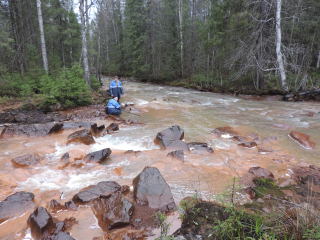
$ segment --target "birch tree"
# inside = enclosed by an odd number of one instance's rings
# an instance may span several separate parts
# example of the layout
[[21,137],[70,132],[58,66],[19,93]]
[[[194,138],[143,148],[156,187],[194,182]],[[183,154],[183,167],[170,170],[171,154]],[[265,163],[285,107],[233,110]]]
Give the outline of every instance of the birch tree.
[[284,91],[288,92],[289,91],[286,80],[286,75],[284,63],[281,50],[282,37],[281,30],[281,12],[282,0],[277,0],[276,17],[276,48],[277,60],[280,74],[281,78],[282,87]]
[[41,0],[37,0],[37,6],[38,18],[39,26],[41,41],[41,47],[43,63],[43,66],[47,74],[48,74],[49,70],[48,65],[47,55],[46,46],[44,30],[43,26],[43,22],[41,6]]
[[182,30],[183,22],[183,5],[182,1],[184,0],[179,0],[179,23],[180,39],[180,53],[181,69],[181,74],[183,78],[183,28]]
[[87,48],[86,29],[86,25],[85,27],[86,22],[85,21],[84,4],[84,0],[80,0],[80,7],[81,23],[81,27],[82,45],[82,56],[84,68],[84,77],[87,84],[88,84],[90,88],[91,90],[91,84],[89,68],[88,59]]

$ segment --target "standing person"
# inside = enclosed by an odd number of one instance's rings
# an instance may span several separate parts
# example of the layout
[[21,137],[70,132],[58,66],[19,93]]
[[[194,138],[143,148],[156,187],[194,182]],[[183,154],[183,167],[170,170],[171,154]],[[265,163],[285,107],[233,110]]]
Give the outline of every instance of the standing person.
[[124,95],[122,86],[120,81],[119,81],[117,76],[115,76],[115,80],[112,81],[110,85],[110,94],[112,98],[116,96],[117,98],[118,96],[118,103],[121,97],[121,95]]
[[117,96],[113,96],[113,98],[109,100],[108,104],[107,105],[107,114],[117,115],[118,116],[120,115],[122,111],[120,106],[118,102],[116,101],[118,101],[118,97]]

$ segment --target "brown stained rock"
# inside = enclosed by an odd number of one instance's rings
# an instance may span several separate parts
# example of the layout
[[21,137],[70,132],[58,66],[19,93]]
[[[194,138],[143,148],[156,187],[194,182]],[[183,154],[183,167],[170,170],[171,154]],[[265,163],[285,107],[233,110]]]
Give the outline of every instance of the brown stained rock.
[[67,165],[69,162],[69,154],[67,151],[61,158],[60,160],[63,165]]
[[123,197],[121,193],[117,192],[112,194],[110,198],[106,199],[100,199],[95,202],[93,207],[94,213],[98,220],[99,224],[102,229],[106,229],[110,230],[128,225],[130,223],[130,219],[133,212],[134,208],[133,204]]
[[[154,138],[154,142],[156,145],[160,145],[160,147],[163,151],[164,150],[174,141],[184,140],[184,131],[177,125],[176,125],[162,131],[157,134],[155,140]],[[182,149],[172,149],[175,150],[184,150]],[[177,142],[176,144],[178,144]]]
[[63,123],[58,123],[56,124],[50,129],[48,134],[51,135],[49,134],[60,133],[58,132],[62,131],[62,129],[64,125]]
[[307,116],[309,117],[313,117],[315,115],[311,112],[308,112]]
[[95,140],[94,140],[90,130],[84,129],[82,130],[80,130],[73,133],[68,136],[68,140],[67,144],[73,143],[74,142],[78,142],[83,143],[87,145],[89,145],[95,143]]
[[111,194],[121,189],[121,186],[117,183],[113,181],[103,181],[105,182],[100,182],[96,185],[92,185],[81,190],[80,192],[73,196],[72,200],[76,203],[85,203],[100,197],[105,198],[107,198],[111,196]]
[[52,217],[47,211],[44,207],[39,207],[29,216],[28,221],[28,225],[30,228],[32,237],[36,240],[48,237],[52,235],[54,231],[55,227],[55,224]]
[[220,137],[223,135],[229,135],[233,137],[234,136],[239,136],[240,134],[231,127],[227,126],[228,127],[220,127],[215,129],[212,133]]
[[110,148],[108,148],[98,151],[87,154],[85,158],[84,159],[85,162],[90,163],[99,163],[103,161],[109,157],[112,152]]
[[163,178],[158,169],[153,167],[145,167],[143,171],[133,180],[134,192],[134,199],[138,202],[142,204],[146,204],[148,207],[162,210],[167,211],[173,210],[176,206],[169,186]]
[[303,133],[297,132],[295,132],[294,131],[290,133],[290,137],[298,142],[299,144],[308,149],[313,149],[315,147],[316,143],[309,141],[310,137],[311,136]]
[[54,240],[75,240],[74,238],[65,232],[64,231],[60,231],[55,237]]
[[32,154],[27,154],[13,159],[11,160],[13,164],[13,166],[18,167],[22,167],[33,166],[39,163],[42,159],[39,155],[35,153],[30,153]]
[[272,142],[277,141],[277,137],[275,136],[270,136],[266,138],[268,141],[268,142]]
[[291,175],[294,180],[299,183],[306,184],[310,183],[308,184],[320,185],[320,172],[319,168],[309,167],[311,166],[307,167],[294,166],[296,167],[292,168],[293,174]]
[[263,149],[259,148],[258,151],[258,153],[263,154],[267,154],[272,153],[272,151],[265,149]]
[[17,217],[30,210],[35,209],[36,205],[33,200],[34,199],[34,195],[33,193],[25,192],[18,192],[14,194],[9,196],[5,199],[6,200],[0,202],[0,224],[4,222],[9,219],[11,219],[15,217]]
[[293,128],[297,128],[295,126],[284,124],[271,124],[274,126],[278,128],[280,128],[286,130]]
[[57,200],[53,199],[49,202],[48,207],[48,209],[53,212],[56,212],[61,210],[64,209],[64,206],[60,204]]
[[181,163],[184,163],[184,154],[183,150],[176,150],[178,151],[174,151],[167,154],[167,157],[171,157],[173,159],[177,159],[183,162]]
[[232,139],[239,142],[246,142],[247,140],[247,138],[240,136],[234,136]]
[[251,167],[249,170],[249,172],[253,174],[256,178],[262,178],[260,177],[266,178],[270,178],[274,179],[274,177],[273,172],[272,174],[269,170],[259,167]]
[[257,147],[257,143],[255,142],[245,142],[247,143],[242,143],[238,144],[238,146],[248,148],[253,148]]
[[77,208],[76,204],[72,201],[67,201],[69,202],[65,202],[65,208],[72,211],[76,211],[77,209]]
[[122,193],[129,192],[130,191],[130,187],[128,185],[125,185],[121,186],[120,192]]
[[252,187],[249,187],[242,189],[243,192],[247,194],[248,194],[249,198],[252,200],[256,197],[256,193]]
[[254,142],[258,145],[264,144],[263,143],[263,141],[258,137],[256,138],[254,138],[253,141]]
[[105,125],[98,126],[95,122],[95,124],[91,125],[91,132],[93,136],[98,137],[102,135],[105,131]]
[[127,150],[127,151],[123,153],[125,154],[132,154],[136,156],[137,157],[140,153],[141,155],[141,151]]
[[133,118],[129,118],[131,119],[128,119],[126,123],[128,125],[132,125],[140,123],[139,122],[139,121]]
[[200,151],[205,151],[210,153],[214,153],[214,151],[210,146],[209,148],[207,143],[195,142],[189,142],[191,143],[187,143],[187,145],[190,150],[193,149]]
[[119,131],[119,127],[118,124],[114,123],[111,123],[106,129],[106,130]]

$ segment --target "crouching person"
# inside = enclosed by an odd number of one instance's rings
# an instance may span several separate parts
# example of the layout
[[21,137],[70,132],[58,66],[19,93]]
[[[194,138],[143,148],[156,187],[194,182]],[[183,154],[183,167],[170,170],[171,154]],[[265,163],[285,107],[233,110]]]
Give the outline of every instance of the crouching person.
[[121,108],[118,102],[117,103],[118,98],[117,96],[113,96],[113,98],[109,100],[108,104],[107,105],[107,113],[110,114],[119,116],[122,112]]

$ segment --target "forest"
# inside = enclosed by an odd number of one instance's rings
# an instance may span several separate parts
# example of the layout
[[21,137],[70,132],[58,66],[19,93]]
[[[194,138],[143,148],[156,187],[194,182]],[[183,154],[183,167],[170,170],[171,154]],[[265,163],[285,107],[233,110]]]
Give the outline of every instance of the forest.
[[41,96],[43,104],[53,104],[60,103],[67,106],[85,105],[90,102],[91,90],[98,90],[101,75],[112,75],[169,84],[182,83],[186,86],[195,86],[212,90],[227,89],[231,92],[247,89],[255,91],[272,89],[290,92],[318,89],[320,80],[320,0],[237,0],[68,0],[0,0],[0,98],[30,97]]

